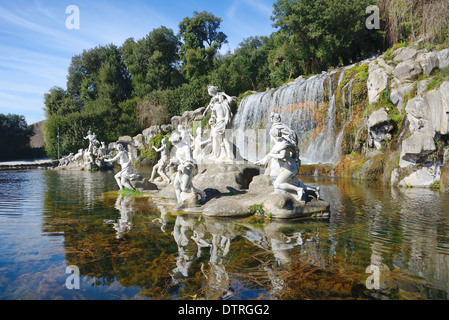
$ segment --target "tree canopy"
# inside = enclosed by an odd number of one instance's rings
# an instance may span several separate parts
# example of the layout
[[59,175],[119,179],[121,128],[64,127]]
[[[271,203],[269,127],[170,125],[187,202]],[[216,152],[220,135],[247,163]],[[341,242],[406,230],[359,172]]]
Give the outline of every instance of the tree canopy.
[[27,124],[24,116],[13,114],[0,114],[0,155],[0,160],[4,161],[7,160],[14,160],[22,158],[27,158],[33,154],[33,153],[29,145],[30,138],[33,134],[33,128]]
[[[449,9],[443,0],[419,0],[413,5],[403,0],[339,0],[278,0],[273,4],[272,21],[276,31],[269,35],[245,38],[233,52],[222,52],[223,45],[227,43],[227,35],[220,30],[222,19],[209,12],[195,12],[181,21],[176,32],[164,26],[153,30],[141,39],[128,38],[119,48],[114,44],[87,49],[72,58],[67,77],[67,89],[56,87],[50,89],[45,95],[45,109],[47,118],[44,134],[48,155],[56,156],[57,127],[60,129],[61,153],[70,153],[86,146],[83,137],[89,128],[95,132],[100,140],[109,143],[124,135],[135,135],[150,125],[166,123],[172,116],[181,115],[184,111],[206,106],[210,98],[207,93],[207,85],[216,85],[231,95],[238,96],[249,90],[263,91],[270,87],[277,87],[299,76],[319,73],[333,67],[349,64],[370,56],[396,41],[418,36],[416,30],[429,33],[427,29],[418,26],[420,21],[431,20],[429,15],[423,15],[425,8],[431,6],[439,18],[431,25],[434,35],[432,39],[447,39],[443,35],[449,32],[445,17],[449,17]],[[366,29],[366,7],[377,3],[382,9],[381,30]]]

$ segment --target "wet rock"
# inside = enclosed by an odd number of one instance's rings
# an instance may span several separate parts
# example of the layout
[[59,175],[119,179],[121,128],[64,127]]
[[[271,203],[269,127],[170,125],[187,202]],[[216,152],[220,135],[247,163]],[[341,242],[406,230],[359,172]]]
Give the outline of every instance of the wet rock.
[[212,217],[246,217],[252,215],[250,207],[255,204],[260,204],[265,212],[265,214],[270,216],[275,219],[289,219],[301,217],[324,216],[328,216],[330,208],[329,203],[321,200],[315,200],[305,203],[299,202],[291,195],[287,193],[281,194],[270,193],[262,194],[256,194],[251,193],[228,197],[224,197],[213,199],[207,203],[202,211],[204,215]]
[[411,136],[403,141],[402,145],[402,149],[399,163],[400,167],[406,167],[420,162],[422,158],[435,151],[436,148],[433,136],[423,132],[414,132]]
[[156,184],[149,182],[149,180],[148,180],[143,177],[139,175],[136,179],[129,180],[131,181],[130,182],[131,186],[137,190],[141,191],[141,192],[154,190],[158,190],[158,188]]
[[202,197],[201,199],[201,194],[192,192],[181,192],[180,197],[180,202],[176,207],[176,209],[180,210],[184,209],[197,207],[201,203]]
[[382,108],[373,112],[370,116],[368,120],[369,135],[368,140],[368,145],[377,149],[381,148],[383,142],[387,139],[391,139],[391,135],[390,133],[394,128],[393,122],[385,110]]
[[440,176],[440,166],[436,164],[428,166],[417,167],[413,172],[401,180],[398,185],[402,187],[427,187],[431,186],[434,182],[438,180]]

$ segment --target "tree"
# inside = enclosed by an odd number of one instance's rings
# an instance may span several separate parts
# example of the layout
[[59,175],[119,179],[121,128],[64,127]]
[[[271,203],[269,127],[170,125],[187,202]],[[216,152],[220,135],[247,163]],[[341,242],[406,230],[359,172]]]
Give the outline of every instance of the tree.
[[[377,51],[382,46],[382,35],[380,31],[367,29],[365,25],[366,17],[365,8],[372,3],[368,0],[279,0],[275,3],[272,19],[275,27],[279,28],[280,32],[286,35],[284,49],[293,48],[291,52],[295,58],[300,60],[303,65],[303,72],[308,74],[321,72],[331,66],[346,65]],[[292,59],[283,56],[279,58],[284,63],[292,63]]]
[[131,77],[127,68],[124,63],[120,50],[114,45],[96,47],[89,50],[84,50],[82,54],[74,56],[68,72],[67,90],[57,87],[52,88],[45,96],[45,109],[47,121],[44,127],[44,137],[46,149],[49,156],[57,157],[57,133],[59,127],[61,148],[61,154],[68,154],[84,147],[85,142],[83,138],[89,129],[93,130],[101,141],[108,143],[116,140],[121,135],[132,135],[136,133],[136,115],[137,101],[133,100],[132,93]]
[[12,160],[27,157],[30,153],[31,148],[29,146],[30,138],[33,134],[33,130],[31,126],[28,126],[24,116],[13,114],[3,115],[5,114],[0,114],[0,136],[2,137],[0,140],[0,160]]
[[178,53],[180,44],[178,39],[171,29],[162,26],[161,28],[155,29],[144,38],[136,42],[133,38],[127,39],[120,49],[123,55],[123,59],[132,77],[132,82],[135,96],[142,98],[148,93],[154,90],[162,90],[177,87],[183,82],[179,69],[179,58]]
[[192,18],[186,17],[179,25],[180,36],[184,41],[181,45],[179,54],[182,61],[181,69],[188,79],[196,78],[207,75],[212,69],[214,64],[214,60],[219,50],[223,44],[227,43],[227,36],[222,32],[218,30],[223,19],[215,16],[211,13],[204,11],[199,13],[195,11]]

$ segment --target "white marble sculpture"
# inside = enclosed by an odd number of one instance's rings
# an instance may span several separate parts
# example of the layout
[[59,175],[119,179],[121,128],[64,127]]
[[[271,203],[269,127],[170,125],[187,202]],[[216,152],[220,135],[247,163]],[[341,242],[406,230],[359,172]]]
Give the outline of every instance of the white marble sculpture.
[[206,151],[205,146],[211,143],[211,138],[204,140],[202,138],[203,129],[199,126],[196,130],[196,136],[194,140],[193,155],[194,161],[198,164],[202,162],[202,160],[206,154]]
[[85,140],[89,140],[89,145],[86,151],[89,158],[89,160],[92,164],[95,160],[95,146],[100,143],[99,142],[95,134],[91,132],[90,128],[86,137],[84,137]]
[[105,143],[106,142],[101,142],[101,145],[99,149],[98,148],[98,152],[97,154],[98,158],[102,159],[108,155],[109,154],[109,150]]
[[[232,145],[225,135],[226,131],[230,126],[232,118],[231,105],[232,101],[232,97],[223,92],[218,92],[218,87],[214,86],[208,86],[208,93],[212,97],[210,102],[203,114],[204,117],[210,110],[215,121],[213,130],[214,134],[212,138],[212,152],[213,156],[217,161],[221,158],[225,158],[225,160],[233,160]],[[225,155],[222,155],[222,145],[225,150]]]
[[69,165],[72,160],[74,156],[74,154],[72,153],[68,154],[70,155],[64,156],[59,160],[59,166],[65,166]]
[[157,149],[154,145],[152,148],[158,153],[160,152],[160,159],[157,164],[153,167],[152,176],[151,174],[150,182],[154,181],[155,179],[156,173],[158,173],[163,180],[167,183],[171,183],[171,179],[167,176],[166,172],[166,168],[167,168],[170,162],[170,151],[168,147],[167,142],[165,138],[164,137],[161,141],[161,147]]
[[83,161],[84,154],[84,150],[83,149],[79,149],[78,151],[73,157],[71,161],[71,163],[77,163],[75,164],[80,165],[80,162]]
[[270,130],[270,137],[274,143],[274,145],[269,153],[262,159],[255,164],[260,165],[267,165],[270,161],[270,176],[272,177],[275,193],[283,193],[287,192],[293,194],[295,198],[298,202],[305,202],[305,190],[314,192],[317,199],[319,199],[319,188],[310,187],[305,185],[297,179],[296,175],[298,174],[300,166],[299,153],[297,142],[298,141],[296,133],[282,123],[279,114],[275,113],[271,115],[272,126]]
[[174,132],[169,140],[176,148],[175,156],[170,163],[177,165],[177,170],[174,182],[176,197],[178,204],[182,204],[185,200],[183,196],[190,196],[199,195],[203,201],[205,196],[203,191],[196,189],[191,182],[195,173],[195,168],[190,137],[186,132],[181,130],[180,132]]
[[116,161],[121,165],[121,171],[117,173],[114,177],[121,191],[124,187],[125,188],[134,190],[134,187],[131,185],[130,180],[139,178],[137,174],[133,167],[133,159],[131,153],[125,150],[122,144],[118,143],[116,147],[118,152],[116,156],[111,159],[105,159],[104,161],[112,163]]

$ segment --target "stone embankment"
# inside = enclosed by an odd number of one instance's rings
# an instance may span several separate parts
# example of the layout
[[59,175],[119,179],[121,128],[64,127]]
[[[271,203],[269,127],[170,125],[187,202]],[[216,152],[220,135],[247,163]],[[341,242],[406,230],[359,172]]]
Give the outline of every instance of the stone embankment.
[[38,169],[53,168],[57,166],[58,166],[59,162],[57,160],[53,160],[50,158],[46,158],[42,159],[19,160],[15,161],[8,161],[0,162],[0,170],[15,170],[34,169]]

